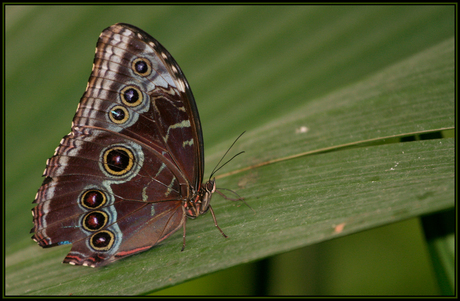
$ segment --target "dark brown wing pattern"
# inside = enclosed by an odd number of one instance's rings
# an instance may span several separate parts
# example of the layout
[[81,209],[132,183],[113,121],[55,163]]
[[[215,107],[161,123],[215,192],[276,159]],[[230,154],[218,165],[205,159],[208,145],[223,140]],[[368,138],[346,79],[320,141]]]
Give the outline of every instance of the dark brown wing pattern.
[[[211,195],[215,188],[213,180],[201,186],[204,167],[202,134],[199,116],[193,96],[185,77],[177,63],[161,44],[145,32],[131,25],[119,23],[104,30],[98,40],[92,72],[85,92],[79,103],[72,125],[71,132],[63,138],[53,157],[48,160],[44,173],[45,179],[34,200],[37,205],[32,211],[34,217],[33,238],[42,248],[72,243],[72,249],[63,262],[76,265],[101,266],[122,258],[148,249],[168,237],[185,223],[186,217],[196,217],[208,209]],[[199,208],[203,200],[206,205]]]

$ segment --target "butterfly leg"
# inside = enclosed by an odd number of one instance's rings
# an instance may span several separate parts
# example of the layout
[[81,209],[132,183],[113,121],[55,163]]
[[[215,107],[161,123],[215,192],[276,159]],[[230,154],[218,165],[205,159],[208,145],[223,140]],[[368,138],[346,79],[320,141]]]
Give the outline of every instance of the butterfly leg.
[[245,203],[255,214],[257,212],[248,204],[246,202],[243,197],[241,197],[235,192],[231,190],[223,188],[219,188],[221,189],[228,190],[232,192],[233,193],[239,197],[237,198],[231,198],[226,196],[225,194],[218,190],[214,191],[216,192],[224,198],[224,199],[232,201],[241,201]]
[[185,249],[186,239],[186,215],[184,211],[184,215],[183,215],[181,223],[182,223],[183,227],[183,245],[181,251],[181,252]]
[[[184,214],[181,222],[183,227],[183,245],[181,250],[182,252],[185,248],[186,242],[186,214]],[[209,204],[209,209],[211,212],[212,217],[215,225],[221,233],[225,238],[229,238],[228,237],[218,225],[216,217],[214,212],[211,206]]]
[[215,226],[216,226],[221,233],[225,238],[229,238],[228,237],[222,230],[218,225],[215,214],[211,206],[209,204],[209,209],[213,218]]

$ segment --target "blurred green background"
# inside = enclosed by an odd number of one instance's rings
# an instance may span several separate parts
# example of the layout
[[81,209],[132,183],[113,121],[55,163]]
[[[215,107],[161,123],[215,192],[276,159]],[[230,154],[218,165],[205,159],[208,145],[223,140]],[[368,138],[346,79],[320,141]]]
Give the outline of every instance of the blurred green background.
[[[51,157],[60,139],[69,132],[72,118],[89,76],[97,37],[103,29],[117,22],[130,23],[143,29],[161,42],[175,58],[186,75],[196,99],[203,127],[206,153],[211,155],[207,161],[207,175],[233,139],[246,129],[246,143],[243,137],[240,147],[248,153],[236,161],[227,171],[290,155],[259,145],[259,150],[267,150],[267,157],[258,161],[251,153],[252,132],[268,130],[272,120],[289,121],[290,114],[324,96],[362,81],[379,72],[455,37],[455,5],[404,6],[327,6],[233,6],[179,5],[139,6],[5,5],[5,12],[5,176],[5,245],[7,269],[6,289],[9,294],[30,293],[26,285],[16,286],[8,275],[14,265],[33,252],[43,252],[30,240],[28,232],[32,225],[30,211],[33,198],[42,181],[41,175],[47,158]],[[220,268],[208,275],[159,291],[154,294],[215,295],[432,295],[440,293],[419,218],[415,217],[369,230],[337,238],[325,237],[322,242],[302,247],[292,247],[292,251],[277,250],[257,258],[249,257],[228,268]],[[256,200],[257,192],[243,190],[244,195],[260,215],[264,214]],[[62,260],[65,250],[52,258],[55,263]],[[238,208],[250,217],[250,210],[243,206]],[[333,144],[326,144],[313,146],[313,151]],[[235,189],[235,183],[225,182],[226,187]],[[302,151],[288,145],[295,155]],[[194,261],[206,261],[206,254]],[[409,133],[403,129],[395,134]],[[443,128],[437,125],[432,130]],[[212,239],[222,239],[216,235]]]

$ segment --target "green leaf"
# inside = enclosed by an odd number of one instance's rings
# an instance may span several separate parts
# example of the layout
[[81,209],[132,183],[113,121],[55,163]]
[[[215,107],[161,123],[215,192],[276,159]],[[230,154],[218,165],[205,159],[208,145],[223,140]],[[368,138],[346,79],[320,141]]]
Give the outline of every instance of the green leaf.
[[455,220],[455,213],[453,209],[451,210],[428,216],[422,218],[423,225],[427,240],[429,250],[433,260],[433,265],[441,291],[443,295],[455,295]]
[[[5,103],[5,206],[6,294],[91,295],[145,294],[218,271],[338,237],[454,207],[455,143],[452,132],[455,126],[454,6],[93,6],[6,6]],[[210,215],[187,221],[187,248],[180,253],[182,237],[178,232],[151,250],[99,269],[93,269],[59,264],[71,247],[42,249],[30,240],[32,200],[42,181],[40,175],[60,138],[69,132],[71,119],[85,87],[99,32],[117,22],[132,23],[154,36],[171,52],[186,74],[197,101],[205,137],[206,166],[208,174],[238,135],[246,130],[229,155],[245,150],[245,154],[233,159],[219,174],[216,185],[234,190],[254,209],[255,213],[240,202],[231,202],[214,195],[213,206],[219,225],[230,238],[224,239],[215,228]],[[431,134],[438,138],[425,140]]]

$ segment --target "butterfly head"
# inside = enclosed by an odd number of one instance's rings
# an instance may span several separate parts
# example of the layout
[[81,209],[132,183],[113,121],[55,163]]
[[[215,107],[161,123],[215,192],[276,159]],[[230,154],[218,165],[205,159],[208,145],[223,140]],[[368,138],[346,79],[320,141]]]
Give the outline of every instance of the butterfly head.
[[216,189],[215,179],[212,179],[202,185],[200,189],[193,199],[186,201],[184,205],[185,207],[186,215],[190,218],[195,218],[202,214],[206,213],[210,207],[210,203],[212,196]]
[[200,209],[199,210],[200,214],[204,214],[208,211],[212,195],[216,190],[216,186],[215,179],[211,179],[203,185],[201,196],[202,194],[202,196]]

